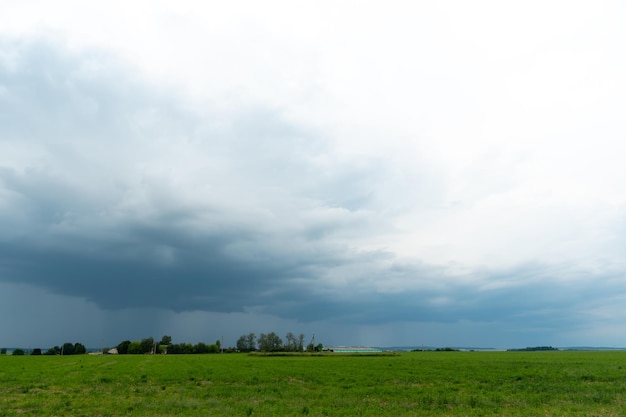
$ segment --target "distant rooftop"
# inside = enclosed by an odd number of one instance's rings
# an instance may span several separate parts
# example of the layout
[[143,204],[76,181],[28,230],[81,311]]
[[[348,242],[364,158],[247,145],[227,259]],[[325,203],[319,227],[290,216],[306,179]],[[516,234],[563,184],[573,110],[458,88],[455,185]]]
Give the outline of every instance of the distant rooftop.
[[328,346],[324,349],[332,352],[355,353],[365,353],[382,352],[382,349],[378,348],[369,347],[339,346]]

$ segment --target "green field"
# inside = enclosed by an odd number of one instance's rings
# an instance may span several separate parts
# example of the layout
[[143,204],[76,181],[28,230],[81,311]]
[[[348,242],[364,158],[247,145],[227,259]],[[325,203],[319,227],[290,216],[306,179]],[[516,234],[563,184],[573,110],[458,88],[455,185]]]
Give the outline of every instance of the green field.
[[426,352],[404,353],[388,356],[345,356],[334,354],[318,356],[251,356],[244,354],[194,355],[0,356],[0,416],[266,416],[289,415],[332,416],[626,416],[626,352],[560,352]]

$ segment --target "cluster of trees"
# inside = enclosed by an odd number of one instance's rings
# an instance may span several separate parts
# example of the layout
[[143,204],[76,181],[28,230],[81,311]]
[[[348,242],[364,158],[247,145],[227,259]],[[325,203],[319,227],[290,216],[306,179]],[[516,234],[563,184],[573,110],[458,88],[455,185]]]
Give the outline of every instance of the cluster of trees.
[[[38,355],[64,355],[85,354],[87,351],[85,346],[81,343],[74,343],[66,342],[61,347],[55,346],[42,353],[42,351],[39,347],[34,349],[28,354],[37,356]],[[15,349],[11,354],[17,356],[21,355],[25,355],[27,353],[22,349]],[[6,354],[6,348],[0,349],[0,354]]]
[[[266,334],[262,333],[257,337],[255,333],[249,333],[241,336],[236,343],[236,348],[231,347],[224,349],[218,339],[213,345],[200,342],[196,344],[186,343],[172,343],[172,336],[165,335],[158,341],[151,337],[135,341],[125,340],[119,343],[116,348],[118,354],[154,354],[158,353],[179,354],[192,354],[246,352],[260,351],[265,352],[321,352],[324,346],[320,343],[314,345],[314,338],[305,346],[305,334],[296,335],[291,332],[286,333],[284,342],[274,331]],[[38,348],[32,350],[29,355],[67,355],[84,354],[88,351],[82,343],[71,343],[67,342],[60,347],[55,345],[44,353]],[[15,349],[12,355],[22,355],[26,354],[23,349]],[[0,354],[6,354],[6,348],[1,348]]]
[[301,352],[305,351],[310,352],[320,351],[324,348],[322,344],[314,345],[313,338],[305,348],[304,344],[305,338],[304,334],[295,335],[291,332],[288,332],[285,337],[285,343],[274,331],[267,334],[261,333],[258,337],[253,333],[249,333],[241,336],[237,341],[236,346],[238,351],[245,352],[259,351],[266,352]]
[[507,351],[556,351],[560,349],[556,348],[555,348],[551,346],[538,346],[534,347],[529,347],[517,349],[507,349]]
[[[124,340],[116,347],[118,354],[142,354],[157,353],[180,354],[193,354],[216,353],[222,352],[221,343],[218,339],[214,344],[208,344],[201,342],[196,344],[184,343],[173,344],[171,336],[164,335],[160,341],[155,341],[152,337],[146,338],[136,341]],[[234,349],[230,348],[223,351],[227,352],[235,351]]]
[[445,347],[443,348],[438,348],[434,349],[430,348],[426,349],[423,348],[419,349],[414,349],[410,351],[414,352],[430,352],[434,351],[437,352],[457,352],[461,350],[459,349],[449,347]]
[[44,353],[47,355],[67,355],[84,354],[87,352],[86,348],[83,344],[78,342],[74,344],[68,342],[59,347],[60,346],[55,346]]
[[117,345],[117,352],[120,354],[143,354],[156,353],[179,354],[192,354],[246,352],[260,351],[265,352],[302,352],[306,351],[311,352],[321,351],[324,347],[321,343],[314,345],[312,340],[305,347],[305,334],[296,335],[291,332],[286,333],[284,342],[274,331],[266,334],[262,333],[257,337],[255,333],[250,333],[243,335],[237,340],[236,347],[223,348],[219,340],[212,344],[208,344],[200,342],[196,344],[186,343],[172,343],[172,337],[164,335],[159,342],[151,337],[135,341],[126,340]]

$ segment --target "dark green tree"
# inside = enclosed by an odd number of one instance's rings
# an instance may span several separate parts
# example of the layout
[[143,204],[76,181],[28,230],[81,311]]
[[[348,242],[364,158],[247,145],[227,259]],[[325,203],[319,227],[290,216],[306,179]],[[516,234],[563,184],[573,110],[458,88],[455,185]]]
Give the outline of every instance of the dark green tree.
[[297,349],[297,341],[296,337],[292,332],[288,332],[285,337],[286,341],[283,347],[284,350],[290,352],[295,352]]
[[74,344],[73,353],[74,354],[85,354],[86,352],[86,348],[82,343],[78,343],[78,342]]
[[5,348],[1,348],[0,351],[0,355],[6,355],[7,351],[7,349]]
[[61,354],[64,355],[72,355],[74,352],[74,344],[67,342],[65,343],[64,343],[61,349]]
[[15,349],[14,351],[13,349],[12,355],[16,356],[20,356],[25,355],[25,353],[23,349]]
[[35,348],[31,353],[31,355],[35,356],[42,355],[42,352],[40,348]]
[[171,353],[169,348],[171,347],[172,341],[172,337],[167,335],[164,335],[159,342],[157,348],[157,352],[155,353]]
[[301,352],[304,351],[304,343],[305,335],[302,333],[298,335],[297,351]]
[[170,354],[179,354],[183,353],[181,351],[180,344],[172,344],[168,346],[167,353]]
[[46,355],[56,355],[60,354],[61,350],[62,349],[58,346],[54,346],[46,351],[45,354]]
[[237,340],[236,345],[238,351],[245,352],[250,352],[256,350],[256,336],[253,332],[246,335],[243,335]]
[[209,347],[205,343],[199,342],[194,347],[194,353],[198,354],[202,354],[210,352],[209,351]]
[[141,340],[141,347],[142,353],[152,353],[155,346],[154,338],[150,337],[149,338],[145,338]]
[[281,338],[274,332],[267,334],[261,333],[258,340],[259,350],[266,352],[272,352],[281,351],[283,347]]
[[175,354],[190,354],[194,353],[194,347],[192,344],[188,343],[180,343],[176,344],[172,344],[168,349],[168,353]]
[[128,348],[131,343],[131,341],[129,340],[125,340],[118,344],[117,347],[118,354],[127,354],[128,352]]
[[250,351],[255,351],[257,342],[256,339],[256,335],[252,332],[247,335],[246,334],[246,339],[249,352]]
[[142,346],[140,341],[134,341],[129,344],[127,352],[129,354],[140,354],[144,353]]

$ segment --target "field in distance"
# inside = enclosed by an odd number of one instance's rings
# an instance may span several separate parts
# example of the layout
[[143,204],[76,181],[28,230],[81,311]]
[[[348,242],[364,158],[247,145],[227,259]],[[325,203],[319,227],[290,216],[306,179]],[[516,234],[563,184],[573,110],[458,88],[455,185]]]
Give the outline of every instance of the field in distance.
[[245,354],[195,355],[0,356],[0,416],[259,416],[588,416],[626,416],[626,351],[559,352],[404,352],[396,355],[366,356],[349,356],[329,354],[318,356],[253,356]]

